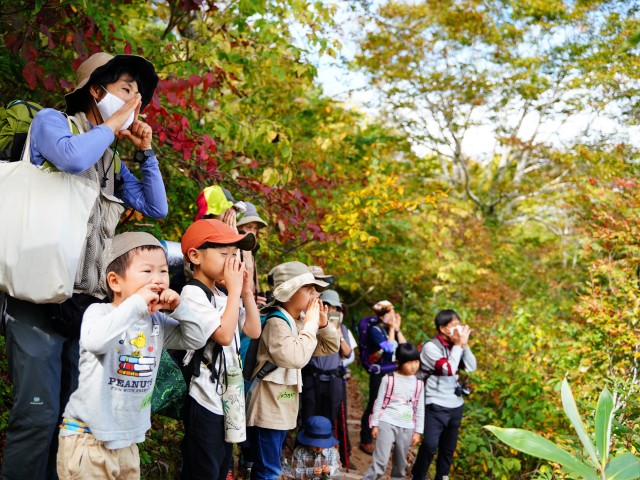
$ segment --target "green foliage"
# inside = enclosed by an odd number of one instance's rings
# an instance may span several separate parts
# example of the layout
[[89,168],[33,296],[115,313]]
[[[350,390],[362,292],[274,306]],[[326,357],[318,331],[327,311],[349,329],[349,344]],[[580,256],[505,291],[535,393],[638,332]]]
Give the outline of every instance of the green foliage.
[[525,453],[551,462],[560,464],[563,470],[573,476],[587,480],[608,479],[625,479],[629,480],[640,478],[640,460],[629,452],[624,452],[609,461],[610,435],[614,409],[614,401],[608,389],[603,389],[596,408],[595,432],[597,451],[591,437],[586,431],[569,385],[566,379],[562,383],[562,401],[565,412],[577,434],[587,455],[585,459],[582,451],[578,450],[572,454],[560,446],[537,434],[526,430],[502,428],[489,425],[484,427],[509,446]]
[[[177,241],[195,216],[194,199],[205,184],[224,183],[237,197],[253,201],[270,226],[262,235],[259,262],[264,288],[266,272],[279,262],[295,259],[320,265],[336,276],[337,287],[350,309],[350,328],[382,297],[396,302],[406,337],[417,344],[433,336],[433,317],[441,308],[455,308],[473,329],[472,344],[480,369],[469,377],[476,391],[467,403],[454,470],[455,478],[560,478],[559,469],[498,443],[481,425],[541,431],[556,437],[567,451],[580,447],[553,401],[565,372],[572,371],[586,404],[596,403],[596,387],[605,383],[618,401],[616,415],[607,430],[607,402],[595,412],[595,452],[601,460],[612,444],[610,469],[628,461],[622,450],[640,450],[636,375],[640,351],[636,340],[640,307],[636,269],[640,234],[637,148],[623,134],[638,118],[637,17],[630,2],[493,2],[463,1],[348,3],[367,24],[355,63],[379,89],[380,111],[366,114],[321,94],[313,55],[338,53],[336,2],[242,0],[235,2],[164,0],[98,1],[18,0],[0,16],[0,99],[24,98],[62,109],[80,59],[98,50],[138,53],[151,59],[162,79],[146,118],[153,128],[170,207],[168,218],[153,222],[132,211],[126,213],[119,230],[147,230],[161,238]],[[180,426],[158,416],[141,454],[147,479],[175,471]],[[613,138],[595,130],[561,135],[579,112],[604,118],[612,111],[619,135]],[[5,426],[11,399],[4,360],[0,356],[0,426]],[[479,135],[495,137],[495,151],[480,153]],[[133,151],[122,144],[123,158],[128,161]]]

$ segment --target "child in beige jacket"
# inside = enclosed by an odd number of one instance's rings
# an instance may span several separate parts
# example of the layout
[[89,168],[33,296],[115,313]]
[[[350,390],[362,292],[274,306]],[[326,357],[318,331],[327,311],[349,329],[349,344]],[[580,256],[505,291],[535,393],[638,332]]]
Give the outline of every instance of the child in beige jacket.
[[[287,262],[274,268],[269,274],[273,281],[273,291],[274,301],[260,313],[267,314],[258,349],[247,415],[248,435],[255,455],[251,478],[275,480],[280,476],[280,460],[283,442],[288,430],[295,428],[302,385],[301,369],[307,364],[313,355],[327,355],[338,351],[340,335],[333,325],[328,323],[327,310],[318,299],[318,290],[328,287],[328,283],[315,279],[307,266],[299,262]],[[262,376],[265,371],[264,367],[271,365],[273,369]]]

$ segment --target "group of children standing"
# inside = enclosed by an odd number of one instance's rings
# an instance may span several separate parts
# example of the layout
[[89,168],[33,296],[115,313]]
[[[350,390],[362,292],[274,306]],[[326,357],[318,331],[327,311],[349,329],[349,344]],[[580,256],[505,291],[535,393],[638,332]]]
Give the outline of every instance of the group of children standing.
[[[80,336],[79,387],[72,395],[64,412],[58,457],[59,478],[139,478],[138,444],[150,427],[150,403],[159,358],[163,348],[195,350],[205,346],[204,357],[190,383],[184,418],[185,434],[183,442],[183,478],[225,478],[232,462],[232,444],[225,442],[220,370],[240,365],[240,332],[252,339],[260,338],[255,373],[261,372],[247,406],[246,424],[253,454],[252,479],[274,479],[280,476],[282,447],[286,433],[296,427],[302,380],[301,370],[313,356],[334,353],[339,350],[340,336],[334,325],[328,322],[327,309],[318,298],[318,290],[329,285],[315,278],[307,266],[299,262],[288,262],[277,266],[270,273],[273,300],[263,307],[263,326],[254,295],[254,271],[240,257],[240,251],[253,251],[256,241],[252,233],[237,233],[219,219],[199,219],[188,228],[182,238],[181,247],[191,278],[179,294],[169,288],[169,272],[165,253],[159,241],[147,233],[133,232],[116,235],[105,252],[106,277],[111,303],[92,305],[85,313]],[[217,345],[222,346],[217,363],[213,358]]]
[[[282,450],[287,432],[296,428],[304,375],[328,375],[343,370],[342,358],[354,356],[341,321],[329,321],[330,311],[338,311],[333,294],[326,295],[323,303],[318,292],[330,285],[316,277],[307,266],[299,262],[286,262],[272,269],[268,277],[273,297],[259,312],[255,292],[253,262],[242,262],[241,253],[253,251],[257,241],[253,233],[240,233],[218,219],[198,219],[185,231],[181,243],[188,280],[179,293],[169,288],[169,270],[163,245],[149,233],[131,232],[116,235],[105,250],[106,279],[110,302],[91,305],[84,315],[80,337],[79,385],[67,404],[61,428],[57,470],[60,478],[140,478],[140,462],[136,444],[142,442],[150,426],[150,404],[159,360],[163,347],[196,351],[204,346],[204,353],[188,386],[188,396],[185,404],[182,479],[224,479],[232,466],[232,444],[226,441],[222,392],[225,387],[222,374],[232,367],[241,368],[241,333],[250,339],[259,339],[257,359],[246,407],[246,423],[252,463],[251,479],[276,479],[282,474],[296,478],[326,478],[338,476],[341,466],[334,429],[339,401],[321,390],[323,382],[307,382],[314,388],[303,396],[304,426],[297,438],[299,444],[293,454],[291,465],[281,465]],[[383,476],[394,444],[391,478],[404,478],[408,448],[419,443],[425,422],[424,382],[416,376],[420,368],[420,353],[414,345],[407,342],[393,344],[397,371],[382,376],[369,423],[376,443],[372,463],[363,478],[372,480]],[[324,356],[325,362],[311,361],[315,356]],[[343,385],[343,375],[334,376]]]

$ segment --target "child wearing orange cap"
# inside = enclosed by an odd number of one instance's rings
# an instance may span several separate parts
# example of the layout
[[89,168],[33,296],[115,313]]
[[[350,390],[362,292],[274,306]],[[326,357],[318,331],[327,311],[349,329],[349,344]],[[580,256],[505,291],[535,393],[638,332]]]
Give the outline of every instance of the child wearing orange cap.
[[[181,299],[197,317],[205,321],[213,319],[215,326],[200,363],[196,368],[189,385],[189,393],[185,407],[185,434],[182,446],[183,465],[182,478],[225,478],[232,461],[232,444],[225,442],[224,414],[221,395],[226,387],[224,383],[224,372],[231,367],[241,367],[239,359],[239,330],[251,338],[259,338],[261,330],[260,319],[254,297],[253,282],[253,272],[248,272],[239,255],[239,250],[252,250],[256,242],[253,234],[238,234],[223,222],[213,219],[201,219],[192,224],[183,235],[181,243],[183,254],[193,272],[193,279],[184,286],[181,293]],[[227,294],[216,287],[216,281],[225,283]]]

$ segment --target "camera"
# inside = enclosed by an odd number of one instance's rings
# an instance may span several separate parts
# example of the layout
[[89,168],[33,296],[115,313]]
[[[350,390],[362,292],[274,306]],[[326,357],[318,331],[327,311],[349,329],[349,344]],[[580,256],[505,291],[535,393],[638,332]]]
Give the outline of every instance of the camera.
[[457,384],[454,392],[456,396],[469,396],[472,392],[472,390],[468,384],[464,383],[460,384]]

